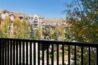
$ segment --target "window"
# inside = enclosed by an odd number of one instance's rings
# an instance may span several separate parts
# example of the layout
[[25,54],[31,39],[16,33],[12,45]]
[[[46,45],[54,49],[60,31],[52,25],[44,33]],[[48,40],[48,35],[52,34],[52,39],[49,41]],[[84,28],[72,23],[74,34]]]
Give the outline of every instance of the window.
[[38,23],[38,21],[34,21],[34,23]]

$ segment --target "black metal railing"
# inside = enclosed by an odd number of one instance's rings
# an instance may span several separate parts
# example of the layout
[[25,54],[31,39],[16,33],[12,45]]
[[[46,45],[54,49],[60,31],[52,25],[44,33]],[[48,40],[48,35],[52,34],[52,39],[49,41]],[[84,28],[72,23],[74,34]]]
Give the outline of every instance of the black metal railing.
[[70,42],[54,41],[50,41],[36,40],[20,39],[12,39],[0,38],[0,65],[98,65],[98,44],[94,43],[86,43]]

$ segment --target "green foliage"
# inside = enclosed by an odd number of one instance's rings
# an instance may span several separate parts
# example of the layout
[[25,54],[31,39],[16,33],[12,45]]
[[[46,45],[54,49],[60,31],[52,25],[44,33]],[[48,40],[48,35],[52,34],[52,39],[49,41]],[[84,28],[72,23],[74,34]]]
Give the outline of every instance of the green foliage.
[[28,21],[27,23],[25,19],[24,19],[22,24],[23,26],[23,30],[24,36],[23,34],[24,38],[30,38],[30,27],[28,23]]
[[56,29],[51,27],[49,33],[49,38],[52,39],[57,40],[57,32],[56,34],[57,30]]
[[4,38],[8,38],[9,36],[9,29],[10,21],[9,17],[6,17],[4,21],[1,22],[0,27],[0,37]]
[[[4,21],[1,21],[0,28],[0,37],[3,38],[30,38],[30,27],[28,23],[27,23],[25,19],[23,21],[19,21],[21,20],[17,17],[15,19],[13,23],[12,23],[11,22],[9,17],[6,17]],[[12,35],[11,32],[10,28],[11,29],[13,30],[13,34]],[[12,24],[13,24],[13,28],[11,28],[11,24]],[[11,36],[9,35],[11,34]]]
[[50,26],[48,27],[43,29],[43,35],[44,37],[48,37],[50,41],[52,39],[58,41],[58,38],[61,37],[63,42],[64,38],[64,27],[62,26]]
[[14,22],[14,37],[17,38],[21,38],[25,39],[30,38],[30,27],[28,23],[27,23],[25,19],[22,21],[20,21],[17,17]]
[[[98,6],[97,3],[98,5],[98,0],[77,0],[77,2],[79,5],[80,6],[76,7],[73,6],[69,8],[68,7],[67,14],[67,22],[65,22],[69,25],[68,26],[66,29],[65,38],[66,36],[67,41],[72,41],[83,42],[98,43],[98,12],[97,14],[98,10]],[[83,53],[84,57],[84,61],[85,60],[83,64],[83,65],[87,65],[88,63],[88,49],[86,48],[84,48],[84,55]],[[91,65],[95,65],[95,56],[96,52],[93,51],[95,51],[92,47],[91,49],[91,53],[92,51],[91,56]],[[80,59],[80,57],[81,59],[80,54],[77,54],[78,57],[76,58],[79,58],[78,61],[82,61]],[[80,50],[79,48],[78,50]],[[81,53],[80,51],[79,53]]]
[[36,30],[36,34],[34,35],[36,35],[36,39],[39,40],[41,39],[42,34],[42,30],[43,29],[39,28]]
[[[98,3],[96,0],[92,0],[94,1],[90,0],[88,1],[82,0],[78,1],[83,3],[81,5],[83,6],[83,10],[81,11],[78,7],[74,8],[74,10],[69,9],[72,11],[68,12],[67,18],[67,22],[65,22],[69,25],[67,29],[66,27],[66,34],[65,34],[67,38],[71,41],[75,41],[73,40],[77,41],[81,42],[79,41],[84,42],[98,42],[97,39],[98,41],[98,29],[97,31],[98,27],[98,21],[97,23],[98,19],[97,21],[98,14],[96,12],[98,8],[96,6],[98,5],[94,5]],[[91,4],[92,3],[94,4]]]

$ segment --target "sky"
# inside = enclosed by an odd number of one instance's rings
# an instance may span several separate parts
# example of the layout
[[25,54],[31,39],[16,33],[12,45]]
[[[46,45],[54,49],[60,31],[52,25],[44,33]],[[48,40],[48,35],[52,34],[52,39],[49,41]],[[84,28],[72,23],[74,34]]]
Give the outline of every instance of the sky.
[[13,11],[20,12],[24,13],[28,15],[32,15],[36,14],[44,17],[53,18],[61,18],[65,16],[63,11],[65,10],[65,4],[69,3],[71,1],[69,0],[0,0],[0,9],[3,9]]

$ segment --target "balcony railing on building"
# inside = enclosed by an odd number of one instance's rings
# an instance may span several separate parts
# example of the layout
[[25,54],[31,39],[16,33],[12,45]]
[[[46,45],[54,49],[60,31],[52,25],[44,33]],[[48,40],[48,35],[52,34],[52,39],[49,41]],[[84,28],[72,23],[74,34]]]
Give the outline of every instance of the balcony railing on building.
[[20,39],[10,39],[0,38],[0,65],[98,65],[98,44],[94,43],[86,43],[70,42],[54,41],[50,41],[36,40]]

